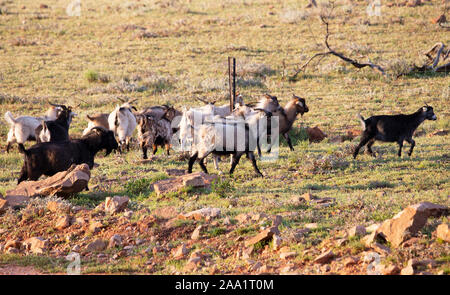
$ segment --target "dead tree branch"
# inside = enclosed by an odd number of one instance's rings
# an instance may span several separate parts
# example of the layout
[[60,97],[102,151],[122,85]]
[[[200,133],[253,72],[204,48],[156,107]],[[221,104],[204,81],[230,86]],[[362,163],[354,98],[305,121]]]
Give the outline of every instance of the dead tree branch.
[[[314,55],[304,64],[297,69],[291,78],[295,79],[299,73],[304,71],[311,61],[320,56],[323,57],[329,55],[333,55],[350,64],[359,69],[365,67],[369,67],[380,72],[383,76],[387,76],[385,70],[380,66],[372,63],[369,58],[368,63],[361,63],[338,52],[332,49],[329,44],[328,41],[330,35],[329,28],[329,23],[326,16],[322,15],[319,16],[326,29],[326,33],[324,43],[328,51],[320,53]],[[333,5],[330,12],[331,13],[335,5]]]

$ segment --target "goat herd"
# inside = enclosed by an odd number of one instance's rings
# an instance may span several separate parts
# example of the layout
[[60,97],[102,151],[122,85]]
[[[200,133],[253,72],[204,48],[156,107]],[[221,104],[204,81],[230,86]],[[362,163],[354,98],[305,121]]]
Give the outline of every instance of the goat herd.
[[[245,104],[241,95],[237,96],[234,110],[230,111],[230,105],[217,106],[213,103],[207,103],[202,107],[186,109],[181,112],[167,105],[149,107],[139,111],[131,104],[136,100],[124,101],[109,114],[87,115],[89,122],[80,139],[69,138],[69,127],[75,114],[69,106],[50,103],[50,107],[43,117],[22,116],[14,118],[10,111],[5,113],[5,119],[10,126],[6,149],[8,153],[12,144],[18,143],[19,150],[24,156],[24,162],[18,182],[26,180],[36,180],[42,175],[51,176],[58,172],[67,170],[72,164],[87,163],[92,170],[94,163],[94,157],[101,150],[106,150],[106,156],[114,150],[123,152],[124,148],[129,149],[133,132],[137,127],[139,143],[144,159],[147,159],[147,149],[151,147],[154,155],[159,147],[164,145],[167,155],[174,142],[179,143],[182,149],[190,151],[188,170],[190,174],[196,159],[204,172],[208,173],[204,161],[209,154],[214,154],[214,166],[218,170],[218,160],[220,155],[231,155],[231,165],[230,174],[232,174],[242,155],[246,155],[251,161],[254,169],[258,175],[263,176],[257,167],[254,153],[256,149],[261,157],[261,138],[270,138],[269,152],[276,136],[280,134],[285,138],[291,151],[295,150],[288,135],[298,115],[309,111],[304,99],[295,95],[283,108],[276,97],[266,93],[253,108],[251,104]],[[431,106],[425,105],[412,114],[388,115],[375,116],[365,119],[358,114],[364,130],[359,144],[352,155],[355,159],[361,147],[367,145],[366,151],[373,155],[372,146],[376,140],[387,142],[397,142],[399,146],[398,156],[400,156],[404,140],[411,144],[408,156],[412,153],[415,143],[412,137],[414,132],[423,121],[437,119]],[[24,143],[28,140],[36,140],[37,144],[25,150]],[[277,118],[276,133],[273,128],[273,118]]]

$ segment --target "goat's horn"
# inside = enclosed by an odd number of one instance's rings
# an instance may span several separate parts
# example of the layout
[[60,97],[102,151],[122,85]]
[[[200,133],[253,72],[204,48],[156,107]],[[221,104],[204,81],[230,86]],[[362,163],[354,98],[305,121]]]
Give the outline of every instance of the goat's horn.
[[125,103],[125,100],[124,100],[119,97],[117,97],[115,98],[124,103]]

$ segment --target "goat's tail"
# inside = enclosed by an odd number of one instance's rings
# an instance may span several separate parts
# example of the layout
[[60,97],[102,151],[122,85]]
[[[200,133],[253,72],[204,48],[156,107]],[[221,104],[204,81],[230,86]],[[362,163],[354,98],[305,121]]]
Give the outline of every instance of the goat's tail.
[[28,153],[28,151],[27,151],[22,143],[19,143],[18,145],[18,149],[20,153],[27,155]]
[[359,119],[361,123],[361,125],[364,131],[366,128],[366,124],[365,120],[359,112],[357,115],[358,120]]
[[4,117],[7,122],[12,126],[14,126],[16,122],[16,121],[13,116],[11,112],[9,111],[6,112]]

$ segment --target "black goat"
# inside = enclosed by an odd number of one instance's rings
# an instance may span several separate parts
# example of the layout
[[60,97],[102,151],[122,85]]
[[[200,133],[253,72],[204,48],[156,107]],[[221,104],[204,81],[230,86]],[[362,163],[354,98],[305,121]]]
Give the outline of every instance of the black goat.
[[72,111],[71,106],[67,107],[63,105],[57,105],[63,108],[56,119],[51,121],[43,121],[42,124],[37,127],[35,132],[36,134],[36,138],[38,143],[43,142],[60,142],[69,140],[69,127],[73,116],[75,115]]
[[365,120],[359,113],[358,116],[364,129],[359,145],[354,149],[353,157],[356,158],[361,147],[367,144],[367,152],[372,155],[374,154],[371,148],[375,141],[378,140],[384,142],[397,142],[399,146],[398,155],[400,158],[404,140],[411,144],[408,156],[411,156],[415,145],[415,141],[412,138],[414,132],[423,121],[428,120],[436,120],[437,118],[431,106],[426,105],[415,112],[415,113],[407,115],[402,114],[396,115],[387,115],[373,116]]
[[105,157],[113,150],[117,149],[118,145],[113,132],[100,127],[94,127],[91,131],[81,138],[63,142],[48,142],[36,144],[27,150],[24,148],[23,144],[19,144],[19,152],[24,153],[24,164],[22,168],[18,183],[28,179],[32,180],[36,180],[42,175],[51,176],[58,172],[67,170],[72,164],[77,164],[86,163],[91,170],[94,165],[94,157],[99,150],[106,149]]

